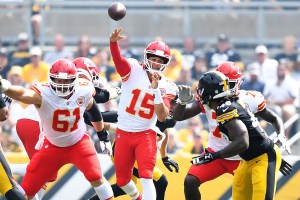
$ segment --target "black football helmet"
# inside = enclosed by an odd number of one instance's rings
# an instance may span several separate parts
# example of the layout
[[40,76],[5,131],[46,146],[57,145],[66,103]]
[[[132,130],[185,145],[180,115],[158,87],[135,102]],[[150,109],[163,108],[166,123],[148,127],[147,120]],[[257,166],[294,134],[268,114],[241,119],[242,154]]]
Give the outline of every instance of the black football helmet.
[[227,77],[222,73],[218,71],[209,71],[211,72],[206,72],[200,79],[198,85],[197,92],[204,104],[208,104],[209,101],[220,98],[230,96],[232,95],[232,92],[229,87],[228,82],[228,77]]

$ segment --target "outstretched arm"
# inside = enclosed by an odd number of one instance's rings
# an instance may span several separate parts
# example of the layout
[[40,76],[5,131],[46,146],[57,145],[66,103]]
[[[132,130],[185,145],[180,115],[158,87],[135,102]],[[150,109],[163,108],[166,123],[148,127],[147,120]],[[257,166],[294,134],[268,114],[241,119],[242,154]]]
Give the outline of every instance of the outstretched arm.
[[39,90],[35,91],[30,89],[23,88],[25,87],[20,86],[10,85],[12,84],[8,81],[4,79],[0,79],[0,88],[1,92],[5,93],[7,96],[11,97],[11,98],[26,104],[34,104],[39,107],[40,106],[42,101],[42,97],[38,94]]

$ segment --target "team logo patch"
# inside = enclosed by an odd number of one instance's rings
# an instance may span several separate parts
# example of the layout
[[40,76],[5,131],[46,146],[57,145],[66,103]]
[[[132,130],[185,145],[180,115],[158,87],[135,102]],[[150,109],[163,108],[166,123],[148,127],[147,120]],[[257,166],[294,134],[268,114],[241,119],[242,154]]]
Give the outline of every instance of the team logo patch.
[[79,106],[83,105],[85,101],[85,100],[84,96],[79,96],[81,97],[78,97],[76,101]]

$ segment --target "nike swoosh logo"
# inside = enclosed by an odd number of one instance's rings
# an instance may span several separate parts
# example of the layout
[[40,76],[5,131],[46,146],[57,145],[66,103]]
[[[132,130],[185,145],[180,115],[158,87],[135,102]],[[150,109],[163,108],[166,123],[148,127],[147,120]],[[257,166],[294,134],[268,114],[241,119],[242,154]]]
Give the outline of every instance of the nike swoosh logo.
[[222,112],[226,112],[228,109],[228,108],[226,108],[222,110],[224,111]]

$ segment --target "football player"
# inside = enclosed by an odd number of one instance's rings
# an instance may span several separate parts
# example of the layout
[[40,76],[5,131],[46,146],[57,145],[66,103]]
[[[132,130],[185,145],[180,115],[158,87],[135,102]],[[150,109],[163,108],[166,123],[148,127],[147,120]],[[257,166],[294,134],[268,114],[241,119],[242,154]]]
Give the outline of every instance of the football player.
[[151,42],[146,48],[144,52],[144,64],[140,63],[136,60],[131,58],[127,59],[122,56],[117,42],[125,37],[120,34],[122,28],[117,28],[110,34],[110,49],[112,57],[116,67],[116,71],[120,74],[122,81],[120,100],[118,110],[118,118],[115,143],[115,149],[114,153],[117,184],[120,187],[133,199],[141,199],[142,197],[131,178],[135,161],[137,161],[138,167],[138,171],[143,190],[145,200],[151,199],[157,199],[152,177],[156,159],[157,146],[156,145],[156,132],[152,130],[155,126],[157,120],[164,122],[169,112],[169,106],[171,98],[166,92],[165,86],[174,84],[165,77],[161,73],[169,63],[171,58],[169,48],[164,42],[158,41]]
[[[183,120],[194,116],[202,112],[206,114],[208,120],[210,132],[208,138],[208,148],[205,150],[213,152],[220,150],[227,146],[230,142],[227,136],[222,133],[217,126],[216,118],[216,114],[214,110],[210,109],[208,105],[204,104],[198,96],[191,106],[184,106],[193,99],[193,95],[190,90],[190,87],[186,86],[179,86],[179,98],[181,102],[175,109],[174,114],[174,118],[177,120]],[[221,72],[229,77],[229,86],[233,93],[238,93],[240,97],[245,103],[249,105],[251,111],[273,125],[278,135],[284,135],[284,128],[282,120],[273,112],[266,107],[265,99],[261,93],[254,91],[243,91],[239,89],[242,79],[242,75],[238,67],[232,62],[224,62],[218,66],[216,70]],[[215,179],[225,173],[229,173],[232,174],[239,164],[240,159],[239,155],[224,159],[219,159],[215,162],[210,163],[206,165],[202,165],[198,166],[192,165],[185,180],[185,194],[187,199],[197,198],[201,198],[200,192],[198,189],[199,186],[207,181]],[[290,165],[284,165],[282,168],[283,172],[287,169],[288,173],[290,173]]]
[[[207,151],[202,155],[193,158],[192,162],[194,166],[204,165],[210,163],[215,160],[231,157],[238,154],[242,159],[238,167],[235,171],[233,182],[233,190],[232,195],[233,199],[266,199],[270,200],[274,199],[276,188],[276,183],[279,170],[281,163],[281,154],[279,149],[268,136],[259,124],[257,119],[246,104],[240,100],[238,96],[229,88],[228,78],[223,73],[216,71],[206,72],[200,79],[197,90],[198,95],[201,96],[201,101],[216,112],[216,119],[220,132],[226,136],[230,142],[227,146],[220,150],[216,151]],[[197,178],[191,175],[185,179],[197,183]],[[189,195],[193,194],[188,194],[189,199],[193,199]]]
[[99,161],[96,152],[88,134],[86,132],[86,125],[84,124],[83,113],[88,112],[93,125],[99,136],[104,135],[104,124],[101,113],[96,103],[92,97],[95,92],[94,86],[88,81],[77,81],[77,72],[74,63],[66,59],[58,59],[51,67],[49,71],[49,83],[36,83],[32,85],[31,89],[26,89],[23,87],[11,85],[9,81],[1,78],[1,91],[12,98],[27,104],[34,104],[40,117],[45,137],[39,151],[32,157],[23,180],[22,185],[28,197],[32,198],[49,179],[64,165],[68,163],[72,163],[82,171],[86,178],[92,185],[100,199],[113,199],[113,192],[108,182],[102,175]]

